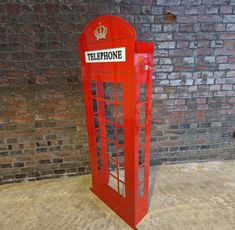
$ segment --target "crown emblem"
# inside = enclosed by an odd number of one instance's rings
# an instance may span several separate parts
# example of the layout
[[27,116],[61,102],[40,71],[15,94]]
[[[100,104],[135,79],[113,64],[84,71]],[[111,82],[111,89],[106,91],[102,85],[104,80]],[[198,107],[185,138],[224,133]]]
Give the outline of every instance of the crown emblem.
[[106,29],[108,28],[102,25],[101,24],[99,21],[99,26],[95,29],[94,34],[97,40],[104,39],[106,39],[106,35],[108,30]]

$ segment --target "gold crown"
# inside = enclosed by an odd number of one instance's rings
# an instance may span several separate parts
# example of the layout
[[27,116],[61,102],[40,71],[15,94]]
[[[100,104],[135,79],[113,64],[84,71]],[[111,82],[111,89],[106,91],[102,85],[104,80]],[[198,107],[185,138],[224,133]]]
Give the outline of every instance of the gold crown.
[[97,40],[104,39],[106,39],[107,29],[108,28],[102,25],[101,24],[99,21],[99,26],[95,29],[94,34]]

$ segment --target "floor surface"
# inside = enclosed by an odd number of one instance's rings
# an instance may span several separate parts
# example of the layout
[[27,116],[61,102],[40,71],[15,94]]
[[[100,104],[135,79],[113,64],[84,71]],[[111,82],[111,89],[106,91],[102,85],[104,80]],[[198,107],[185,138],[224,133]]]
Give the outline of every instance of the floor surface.
[[[149,213],[138,225],[138,230],[230,230],[235,230],[235,161],[227,161],[225,162],[216,162],[195,164],[164,165],[151,168],[149,207]],[[41,181],[17,184],[0,185],[0,230],[24,230],[28,229],[37,230],[96,230],[100,229],[105,230],[127,230],[131,228],[97,198],[91,193],[89,189],[91,181],[90,175],[84,176],[45,180]]]

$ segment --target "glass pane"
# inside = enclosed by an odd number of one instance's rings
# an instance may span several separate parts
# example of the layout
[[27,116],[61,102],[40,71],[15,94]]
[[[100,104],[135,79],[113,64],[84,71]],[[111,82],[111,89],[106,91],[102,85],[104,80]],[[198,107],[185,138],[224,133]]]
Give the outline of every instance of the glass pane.
[[113,124],[107,123],[106,124],[106,138],[108,138],[114,141],[115,141],[116,137],[115,126]]
[[118,127],[117,130],[118,138],[118,142],[119,144],[123,144],[124,142],[124,131],[122,127]]
[[139,178],[139,183],[142,183],[144,180],[144,167],[140,167],[139,169],[138,176],[139,174],[138,180]]
[[119,172],[119,180],[122,180],[120,181],[125,182],[125,168],[122,166],[120,164],[118,168]]
[[97,153],[97,159],[101,157],[101,154],[98,150]]
[[98,170],[100,170],[102,166],[102,164],[101,159],[98,159],[97,162]]
[[100,137],[96,136],[96,151],[100,151],[101,150],[100,141]]
[[91,80],[90,85],[91,89],[91,93],[94,97],[97,93],[97,89],[96,82],[97,81]]
[[117,163],[114,161],[110,159],[109,160],[109,173],[116,177],[117,177]]
[[96,113],[98,110],[97,104],[97,100],[95,99],[92,100],[92,105],[93,113]]
[[118,180],[112,176],[111,175],[110,173],[109,176],[109,181],[108,185],[116,191],[118,192]]
[[105,116],[106,120],[109,120],[114,122],[115,121],[114,112],[114,104],[106,102],[105,103]]
[[116,85],[116,101],[119,102],[123,101],[123,95],[122,84],[118,83]]
[[139,122],[140,124],[144,124],[145,122],[145,105],[140,105],[139,110]]
[[116,145],[113,143],[107,141],[107,152],[110,157],[116,157]]
[[122,164],[124,164],[124,152],[123,148],[119,146],[118,151],[118,162]]
[[144,194],[144,184],[143,183],[139,185],[138,193],[139,197],[142,197]]
[[104,82],[103,85],[104,94],[104,98],[108,100],[114,100],[114,84],[109,82]]
[[95,129],[99,128],[99,124],[98,119],[97,117],[94,117],[94,125]]
[[140,128],[139,131],[139,144],[144,144],[145,140],[145,129],[144,128]]
[[144,146],[142,145],[140,146],[139,147],[139,165],[142,165],[144,162]]
[[125,184],[119,181],[119,194],[125,197]]
[[116,105],[116,122],[119,124],[123,124],[123,106],[117,105]]
[[140,84],[140,96],[139,101],[142,102],[146,101],[146,84]]

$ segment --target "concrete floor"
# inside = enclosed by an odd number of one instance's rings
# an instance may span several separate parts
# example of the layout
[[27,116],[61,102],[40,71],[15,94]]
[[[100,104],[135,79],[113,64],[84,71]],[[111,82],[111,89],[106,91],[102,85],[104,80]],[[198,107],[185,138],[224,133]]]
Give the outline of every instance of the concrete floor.
[[[138,224],[138,229],[143,230],[214,230],[235,230],[235,161],[227,161],[225,162],[217,162],[194,164],[166,165],[151,168],[150,199],[149,214]],[[99,229],[106,230],[126,230],[130,229],[124,222],[89,191],[90,183],[90,175],[76,177],[55,179],[26,183],[4,185],[0,186],[0,230],[23,230],[27,229],[38,230],[87,230]]]

